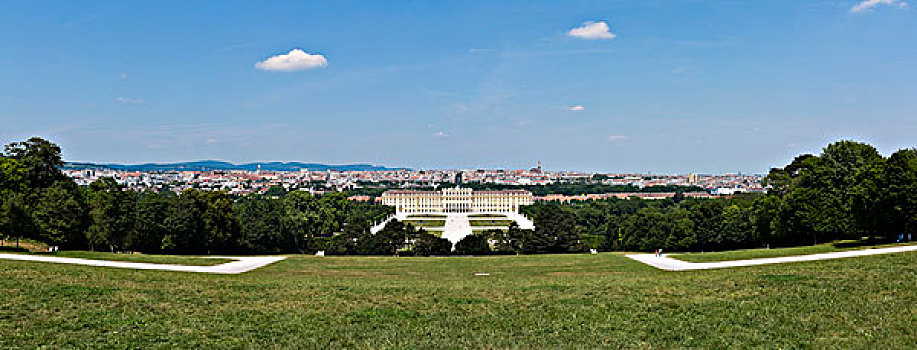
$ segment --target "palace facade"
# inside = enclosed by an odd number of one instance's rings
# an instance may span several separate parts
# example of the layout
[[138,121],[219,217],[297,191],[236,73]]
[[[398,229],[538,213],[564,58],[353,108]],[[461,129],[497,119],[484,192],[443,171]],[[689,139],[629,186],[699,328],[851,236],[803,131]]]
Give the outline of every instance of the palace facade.
[[491,191],[473,191],[471,188],[458,188],[448,188],[437,191],[426,191],[394,190],[386,191],[382,196],[382,203],[394,207],[399,214],[406,213],[517,213],[520,206],[533,204],[533,196],[531,192],[523,190]]

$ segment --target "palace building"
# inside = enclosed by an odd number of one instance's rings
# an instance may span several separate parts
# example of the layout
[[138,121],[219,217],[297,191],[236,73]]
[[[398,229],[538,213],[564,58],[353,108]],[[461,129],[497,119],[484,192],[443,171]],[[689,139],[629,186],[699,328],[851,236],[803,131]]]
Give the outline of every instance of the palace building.
[[382,204],[393,206],[398,214],[406,213],[517,213],[520,206],[533,204],[533,196],[531,192],[523,190],[491,191],[474,191],[469,188],[459,188],[448,188],[437,191],[426,191],[394,190],[386,191],[382,196]]

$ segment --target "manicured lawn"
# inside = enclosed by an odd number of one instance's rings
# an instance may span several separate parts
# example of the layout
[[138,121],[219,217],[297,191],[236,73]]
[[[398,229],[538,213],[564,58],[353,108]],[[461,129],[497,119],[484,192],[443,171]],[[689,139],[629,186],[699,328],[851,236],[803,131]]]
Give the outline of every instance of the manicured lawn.
[[[911,253],[706,271],[664,272],[612,253],[593,255],[510,256],[463,258],[325,257],[297,256],[242,275],[217,275],[116,269],[29,262],[0,261],[0,348],[483,348],[841,348],[910,349],[917,343],[917,253]],[[485,278],[474,273],[490,273]]]
[[501,219],[505,219],[506,217],[505,215],[497,214],[469,214],[468,217],[471,218],[488,218]]
[[514,221],[510,220],[490,220],[486,219],[484,220],[469,220],[471,226],[508,226]]
[[[472,230],[473,234],[481,234],[485,232],[487,230]],[[508,231],[505,229],[501,229],[501,231]]]
[[448,215],[438,214],[412,214],[407,216],[407,218],[446,218],[447,216]]
[[444,227],[446,220],[405,220],[404,223],[410,224],[416,227]]
[[863,245],[858,245],[852,246],[841,244],[833,244],[829,243],[820,245],[767,249],[750,249],[716,252],[673,254],[669,257],[691,262],[706,262],[749,259],[777,257],[823,253],[852,250],[884,247],[900,245],[901,244]]

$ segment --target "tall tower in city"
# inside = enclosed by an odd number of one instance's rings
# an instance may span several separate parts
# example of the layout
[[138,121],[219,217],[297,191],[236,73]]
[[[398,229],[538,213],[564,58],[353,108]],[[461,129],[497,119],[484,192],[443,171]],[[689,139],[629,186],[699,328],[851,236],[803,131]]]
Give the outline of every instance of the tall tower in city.
[[538,160],[537,169],[537,170],[540,174],[542,171],[542,165],[540,160]]

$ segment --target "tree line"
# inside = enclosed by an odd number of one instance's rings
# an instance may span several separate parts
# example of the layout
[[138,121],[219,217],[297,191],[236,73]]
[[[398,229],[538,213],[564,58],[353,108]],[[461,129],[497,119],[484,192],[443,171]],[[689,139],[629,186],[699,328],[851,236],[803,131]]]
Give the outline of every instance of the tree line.
[[32,138],[26,141],[8,144],[0,157],[0,238],[29,238],[66,249],[83,249],[113,251],[138,251],[150,253],[203,254],[234,253],[310,253],[325,247],[332,237],[348,230],[367,230],[372,223],[380,221],[391,214],[392,209],[378,204],[349,201],[343,193],[315,196],[303,191],[293,191],[280,196],[236,196],[220,191],[187,190],[179,194],[148,192],[140,193],[126,189],[112,178],[102,178],[87,187],[79,186],[59,170],[63,165],[60,148],[47,140]]
[[541,202],[523,209],[533,219],[537,227],[548,225],[562,225],[565,232],[574,232],[585,247],[603,250],[653,250],[704,251],[771,246],[807,245],[839,240],[910,241],[917,230],[917,149],[901,149],[885,158],[873,147],[867,144],[844,140],[830,144],[819,155],[801,154],[785,167],[771,169],[765,179],[766,194],[712,199],[685,199],[679,196],[673,199],[657,200],[609,199],[566,204]]

